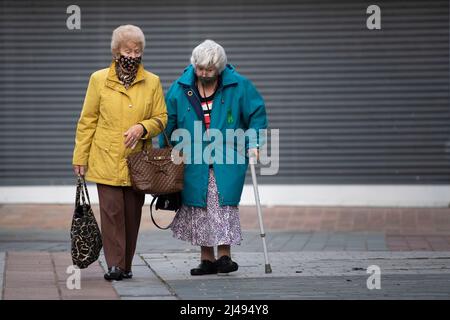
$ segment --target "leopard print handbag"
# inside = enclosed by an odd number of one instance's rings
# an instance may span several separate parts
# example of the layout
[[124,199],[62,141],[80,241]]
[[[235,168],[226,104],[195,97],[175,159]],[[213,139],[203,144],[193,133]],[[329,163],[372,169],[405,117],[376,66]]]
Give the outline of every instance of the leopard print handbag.
[[[100,254],[102,247],[102,240],[101,233],[91,207],[88,191],[84,177],[79,176],[77,183],[75,206],[70,232],[71,240],[71,249],[72,263],[82,269],[86,268],[91,264],[97,260]],[[82,201],[80,204],[80,195],[81,194]],[[88,201],[86,203],[85,193]]]

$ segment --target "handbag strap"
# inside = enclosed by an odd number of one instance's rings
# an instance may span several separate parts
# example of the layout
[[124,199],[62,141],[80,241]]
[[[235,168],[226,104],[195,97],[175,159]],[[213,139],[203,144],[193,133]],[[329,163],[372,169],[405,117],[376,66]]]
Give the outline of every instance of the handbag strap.
[[86,196],[88,201],[88,205],[91,206],[90,199],[88,192],[87,186],[86,183],[84,176],[82,178],[83,183]]
[[76,195],[75,202],[75,206],[76,208],[80,206],[80,194],[82,191],[82,187],[81,176],[79,175],[78,174],[77,181]]
[[166,230],[170,227],[170,223],[167,227],[162,227],[158,225],[154,219],[153,214],[153,213],[152,209],[153,205],[157,199],[158,197],[159,196],[154,196],[150,205],[150,211],[151,219],[155,226],[160,229],[162,230]]
[[[153,118],[158,124],[164,136],[166,145],[170,147],[173,147],[164,129],[164,126],[161,120],[157,118]],[[146,143],[149,139],[151,142],[151,138],[148,139],[144,140],[143,141],[143,150],[146,150],[147,143]]]
[[77,187],[75,205],[78,206],[80,205],[80,194],[81,196],[82,202],[81,204],[86,204],[86,197],[85,199],[86,196],[88,201],[87,203],[90,207],[91,206],[90,199],[87,188],[86,182],[84,176],[78,175],[77,182]]
[[164,125],[163,124],[160,119],[156,118],[153,119],[157,121],[164,136],[166,144],[168,147],[172,147],[172,144],[171,144],[169,139],[165,131]]

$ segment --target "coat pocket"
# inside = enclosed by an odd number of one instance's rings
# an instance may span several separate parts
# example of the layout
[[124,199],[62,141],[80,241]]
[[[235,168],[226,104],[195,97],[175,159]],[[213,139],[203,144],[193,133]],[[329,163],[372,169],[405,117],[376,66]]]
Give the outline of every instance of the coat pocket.
[[91,175],[102,179],[111,180],[115,178],[117,170],[114,169],[117,167],[117,161],[116,150],[114,150],[112,143],[109,141],[97,139],[94,138],[93,143],[91,150],[89,170],[91,171]]

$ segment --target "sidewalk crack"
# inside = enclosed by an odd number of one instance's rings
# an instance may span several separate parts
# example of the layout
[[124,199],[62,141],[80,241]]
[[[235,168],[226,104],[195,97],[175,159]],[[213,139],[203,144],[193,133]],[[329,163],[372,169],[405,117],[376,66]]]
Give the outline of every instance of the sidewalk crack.
[[180,300],[179,296],[178,296],[173,288],[157,273],[143,257],[139,254],[138,255],[139,257],[154,274],[164,285],[171,294],[173,296]]
[[7,251],[5,252],[4,253],[4,264],[2,272],[2,276],[3,282],[2,280],[1,296],[0,294],[1,300],[5,300],[5,294],[6,276],[6,272],[8,256],[8,251]]
[[60,287],[59,285],[57,273],[56,266],[54,259],[54,257],[53,253],[50,253],[50,259],[52,264],[54,277],[55,281],[55,283],[58,293],[60,300],[63,300],[62,292]]

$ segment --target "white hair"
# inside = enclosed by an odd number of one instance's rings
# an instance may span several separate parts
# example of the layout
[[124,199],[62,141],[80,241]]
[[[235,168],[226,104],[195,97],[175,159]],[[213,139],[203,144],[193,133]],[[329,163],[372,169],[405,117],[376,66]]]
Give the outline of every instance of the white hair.
[[113,56],[115,57],[119,54],[120,50],[120,46],[126,42],[131,41],[136,43],[140,48],[143,53],[145,46],[145,38],[144,34],[140,28],[136,26],[132,25],[121,25],[114,30],[112,35],[111,46],[111,51]]
[[211,40],[205,40],[193,50],[191,58],[191,64],[195,67],[199,66],[204,67],[215,66],[219,73],[220,73],[224,70],[227,63],[227,57],[224,48],[217,43]]

